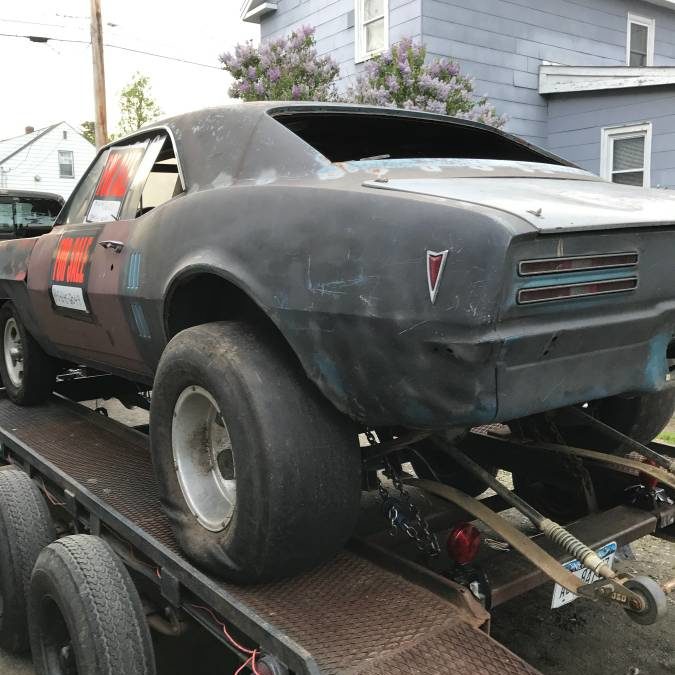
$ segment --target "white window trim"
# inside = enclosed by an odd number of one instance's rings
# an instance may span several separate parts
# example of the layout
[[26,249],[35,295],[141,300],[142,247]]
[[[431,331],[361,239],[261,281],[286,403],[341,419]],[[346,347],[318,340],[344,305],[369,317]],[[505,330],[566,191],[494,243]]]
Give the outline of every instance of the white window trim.
[[[71,179],[75,178],[74,153],[72,150],[57,150],[57,158],[59,169],[59,178],[64,179]],[[62,175],[60,167],[61,167],[60,157],[60,153],[69,153],[72,160],[70,164],[72,173],[69,175]]]
[[389,44],[389,0],[383,0],[384,22],[384,45],[382,49],[369,52],[365,52],[366,42],[366,35],[364,19],[364,0],[355,0],[355,18],[354,22],[355,26],[355,63],[360,63],[372,58],[386,50]]
[[647,39],[646,67],[653,66],[654,61],[655,41],[655,19],[641,16],[632,13],[628,13],[627,20],[626,55],[626,65],[630,65],[631,37],[631,24],[636,24],[644,26],[648,28]]
[[643,174],[643,187],[651,187],[652,122],[644,122],[644,123],[620,126],[611,126],[602,128],[601,133],[601,177],[612,182],[613,152],[614,141],[630,138],[644,136],[645,140],[644,147]]

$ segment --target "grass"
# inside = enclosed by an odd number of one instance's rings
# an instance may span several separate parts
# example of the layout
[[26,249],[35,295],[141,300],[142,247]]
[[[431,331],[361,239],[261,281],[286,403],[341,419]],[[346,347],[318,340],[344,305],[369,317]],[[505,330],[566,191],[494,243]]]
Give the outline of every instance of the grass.
[[661,441],[675,445],[675,432],[667,431],[663,431],[657,438],[657,440]]

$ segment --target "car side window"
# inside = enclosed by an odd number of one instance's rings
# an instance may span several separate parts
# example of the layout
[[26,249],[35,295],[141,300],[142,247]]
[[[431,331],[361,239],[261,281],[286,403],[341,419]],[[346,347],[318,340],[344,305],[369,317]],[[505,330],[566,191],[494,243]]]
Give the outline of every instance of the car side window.
[[75,224],[84,222],[87,211],[100,176],[107,161],[109,150],[105,150],[102,154],[98,156],[85,174],[66,204],[58,220],[57,224]]
[[125,143],[108,148],[100,154],[76,189],[59,220],[59,224],[102,222],[114,220],[136,218],[184,191],[183,183],[173,145],[167,133],[162,131],[153,131],[145,135],[137,136]]
[[136,209],[135,217],[141,216],[149,211],[177,196],[183,192],[183,184],[178,167],[178,163],[170,139],[167,137],[157,158],[151,168],[142,190]]
[[106,222],[123,218],[123,206],[138,179],[137,175],[147,153],[150,141],[146,139],[134,143],[111,147],[102,172],[100,176],[85,218],[85,222]]
[[141,216],[178,195],[184,191],[183,181],[180,172],[177,158],[171,140],[167,134],[162,134],[153,139],[147,151],[142,165],[139,169],[133,189],[129,193],[124,209],[124,218],[135,218]]

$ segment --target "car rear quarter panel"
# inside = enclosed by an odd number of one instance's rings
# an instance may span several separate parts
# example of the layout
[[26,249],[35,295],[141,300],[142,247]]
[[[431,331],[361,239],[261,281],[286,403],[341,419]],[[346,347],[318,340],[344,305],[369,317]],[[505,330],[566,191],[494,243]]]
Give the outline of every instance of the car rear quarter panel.
[[[443,427],[478,415],[487,421],[495,415],[495,368],[484,368],[495,345],[494,322],[499,303],[504,256],[515,224],[507,215],[473,205],[450,205],[445,201],[362,188],[357,180],[345,182],[235,186],[191,193],[139,220],[132,239],[133,247],[144,251],[143,270],[164,270],[163,274],[147,274],[143,281],[155,308],[155,321],[160,323],[163,312],[161,303],[173,280],[187,269],[212,269],[240,287],[271,317],[298,356],[308,375],[337,407],[354,418],[376,424]],[[449,252],[435,305],[430,301],[426,268],[426,250]]]

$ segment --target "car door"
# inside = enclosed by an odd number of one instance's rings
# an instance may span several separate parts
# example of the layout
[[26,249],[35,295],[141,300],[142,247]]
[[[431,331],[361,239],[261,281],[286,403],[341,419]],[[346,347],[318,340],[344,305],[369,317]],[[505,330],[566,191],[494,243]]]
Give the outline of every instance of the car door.
[[147,375],[149,370],[138,348],[138,335],[132,331],[120,295],[121,280],[130,262],[129,240],[132,234],[143,186],[167,136],[154,132],[108,148],[101,153],[67,205],[60,224],[49,234],[40,239],[33,253],[31,264],[39,272],[29,275],[29,290],[41,327],[66,358],[126,372]]

